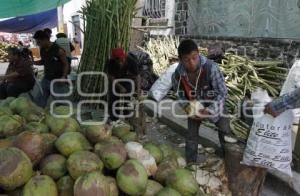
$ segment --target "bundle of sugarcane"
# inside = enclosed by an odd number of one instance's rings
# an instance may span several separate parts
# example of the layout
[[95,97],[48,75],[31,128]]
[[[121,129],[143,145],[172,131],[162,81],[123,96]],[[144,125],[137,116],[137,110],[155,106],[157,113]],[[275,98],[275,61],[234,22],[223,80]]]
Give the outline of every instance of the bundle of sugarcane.
[[[227,86],[229,95],[226,103],[226,107],[230,114],[238,114],[238,108],[241,101],[245,97],[247,92],[252,92],[258,88],[261,88],[267,90],[271,97],[275,97],[279,95],[282,86],[284,81],[285,81],[288,70],[286,68],[282,67],[283,63],[282,61],[253,61],[246,57],[243,57],[227,53],[225,56],[220,67],[225,77],[226,86]],[[234,133],[240,137],[246,139],[250,127],[239,119],[238,118],[239,115],[234,115],[231,124]]]
[[[178,36],[164,36],[166,37],[151,38],[146,44],[145,48],[139,48],[142,50],[149,54],[149,55],[153,62],[153,69],[155,74],[159,76],[160,75],[167,70],[167,69],[170,65],[171,64],[178,61],[178,54],[177,49],[179,45],[180,41]],[[206,48],[199,48],[200,53],[204,55],[207,55],[207,51],[208,52]]]
[[281,61],[253,61],[248,58],[235,55],[229,53],[224,55],[225,56],[220,67],[225,77],[225,81],[229,92],[229,98],[227,104],[230,109],[235,109],[236,105],[238,101],[244,98],[247,92],[253,92],[255,89],[260,88],[267,90],[270,95],[274,97],[279,95],[280,90],[284,80],[286,79],[287,69],[280,66],[284,63]]
[[[126,50],[128,49],[129,45],[132,20],[137,0],[92,0],[87,1],[86,5],[82,10],[84,25],[84,47],[78,73],[87,72],[104,72],[104,66],[110,56],[112,49],[118,47],[124,48]],[[81,79],[81,89],[84,89],[84,93],[98,93],[103,92],[104,86],[104,78],[100,75],[87,75]],[[75,98],[82,98],[78,94]]]
[[158,38],[156,39],[152,38],[148,41],[145,47],[140,49],[144,50],[147,54],[148,53],[153,62],[153,69],[155,74],[159,76],[160,75],[168,68],[172,61],[178,61],[177,49],[179,45],[179,37],[169,36],[164,36],[166,37]]

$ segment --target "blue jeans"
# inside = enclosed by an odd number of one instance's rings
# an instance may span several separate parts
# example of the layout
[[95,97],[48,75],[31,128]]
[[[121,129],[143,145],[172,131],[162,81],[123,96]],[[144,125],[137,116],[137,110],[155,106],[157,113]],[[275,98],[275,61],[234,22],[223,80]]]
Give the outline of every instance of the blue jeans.
[[[52,96],[51,89],[51,81],[44,78],[43,78],[41,82],[42,93],[40,90],[38,93],[34,100],[35,100],[35,103],[40,107],[45,108],[47,105],[48,99],[51,95],[54,100],[58,100],[63,98],[65,97],[57,97],[53,95]],[[67,84],[61,83],[55,83],[53,87],[54,92],[57,94],[61,93],[65,93],[68,92],[68,88]]]

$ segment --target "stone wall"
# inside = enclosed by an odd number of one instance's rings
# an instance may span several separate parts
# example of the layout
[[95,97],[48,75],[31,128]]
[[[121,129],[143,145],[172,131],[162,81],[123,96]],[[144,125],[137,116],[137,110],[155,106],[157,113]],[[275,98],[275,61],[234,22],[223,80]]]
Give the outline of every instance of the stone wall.
[[251,38],[229,37],[221,37],[199,36],[188,36],[186,35],[181,38],[190,38],[195,40],[202,47],[207,47],[215,45],[219,45],[226,51],[230,51],[242,56],[246,56],[252,59],[259,60],[265,60],[278,59],[284,61],[286,67],[291,67],[296,59],[300,59],[300,40],[283,39],[263,38]]
[[299,38],[300,30],[300,0],[189,0],[188,3],[189,12],[188,25],[188,34],[193,35],[212,36],[224,36],[247,37],[286,38],[295,39]]
[[175,34],[179,35],[183,35],[187,34],[187,29],[188,11],[188,0],[175,0],[176,5],[175,12]]

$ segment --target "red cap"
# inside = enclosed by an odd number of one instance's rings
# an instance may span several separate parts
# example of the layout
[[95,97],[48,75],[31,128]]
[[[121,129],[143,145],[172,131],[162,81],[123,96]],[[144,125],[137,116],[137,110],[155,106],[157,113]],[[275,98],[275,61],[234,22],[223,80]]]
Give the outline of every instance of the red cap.
[[112,58],[117,59],[122,59],[126,58],[126,54],[124,50],[121,48],[116,48],[112,50]]

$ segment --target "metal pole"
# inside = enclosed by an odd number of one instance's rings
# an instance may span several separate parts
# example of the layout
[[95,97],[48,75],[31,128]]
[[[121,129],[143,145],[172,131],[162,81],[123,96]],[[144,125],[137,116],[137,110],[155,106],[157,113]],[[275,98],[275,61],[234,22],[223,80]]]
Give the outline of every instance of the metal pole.
[[59,6],[57,9],[58,17],[58,32],[63,33],[64,33],[64,19],[63,10],[63,6]]

